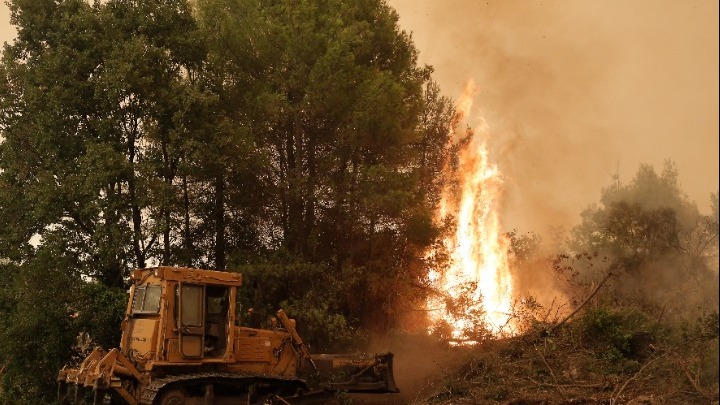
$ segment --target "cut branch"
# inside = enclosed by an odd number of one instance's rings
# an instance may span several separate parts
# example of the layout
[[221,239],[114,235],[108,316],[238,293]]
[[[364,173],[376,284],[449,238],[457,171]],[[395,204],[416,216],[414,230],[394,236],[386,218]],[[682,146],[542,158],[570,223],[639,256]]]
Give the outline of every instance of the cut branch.
[[711,399],[713,397],[707,393],[699,387],[695,378],[692,377],[690,372],[687,367],[687,365],[683,362],[678,360],[677,362],[683,370],[686,377],[690,383],[697,392],[699,394],[705,398]]
[[638,378],[645,369],[651,364],[665,355],[661,355],[647,361],[633,376],[626,380],[617,392],[613,395],[611,395],[610,401],[610,405],[617,404],[618,399],[628,384],[632,381]]
[[558,323],[552,326],[548,331],[548,333],[552,333],[556,329],[565,323],[580,311],[586,304],[592,300],[592,299],[598,292],[601,288],[610,278],[613,274],[611,270],[608,273],[587,298],[571,313]]

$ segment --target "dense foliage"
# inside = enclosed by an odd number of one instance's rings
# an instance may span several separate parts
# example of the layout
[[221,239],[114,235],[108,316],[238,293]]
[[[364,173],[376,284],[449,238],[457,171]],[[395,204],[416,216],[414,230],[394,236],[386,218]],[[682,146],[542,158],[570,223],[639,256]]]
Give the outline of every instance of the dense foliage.
[[418,299],[412,288],[422,282],[422,251],[438,235],[430,218],[441,180],[438,168],[446,157],[451,108],[431,80],[430,69],[417,66],[416,51],[408,34],[398,30],[396,13],[381,0],[347,2],[203,0],[194,9],[185,1],[147,0],[112,0],[92,3],[82,0],[14,0],[9,3],[19,37],[3,50],[0,86],[0,248],[0,366],[3,370],[0,395],[20,403],[52,398],[54,375],[84,344],[116,345],[128,271],[138,266],[177,265],[245,272],[249,284],[247,304],[266,314],[283,304],[315,347],[328,347],[353,337],[361,326],[393,327],[393,312],[407,300]]

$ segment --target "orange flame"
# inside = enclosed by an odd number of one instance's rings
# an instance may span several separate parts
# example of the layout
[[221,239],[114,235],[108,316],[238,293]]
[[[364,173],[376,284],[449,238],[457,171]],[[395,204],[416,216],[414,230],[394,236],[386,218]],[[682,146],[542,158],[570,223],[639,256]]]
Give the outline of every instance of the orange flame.
[[[453,194],[450,189],[446,189],[438,212],[439,220],[453,213],[458,224],[455,233],[444,240],[444,245],[450,256],[449,267],[444,271],[432,270],[429,275],[431,282],[445,297],[430,299],[428,303],[433,324],[447,323],[452,329],[452,340],[474,343],[472,336],[479,329],[496,335],[508,333],[511,306],[512,284],[507,255],[507,242],[501,233],[497,211],[502,183],[499,170],[489,159],[486,143],[478,139],[478,134],[487,134],[487,125],[481,117],[480,124],[459,153],[460,165],[459,175],[460,191]],[[458,104],[454,127],[466,118],[472,109],[472,101],[478,87],[470,80]]]

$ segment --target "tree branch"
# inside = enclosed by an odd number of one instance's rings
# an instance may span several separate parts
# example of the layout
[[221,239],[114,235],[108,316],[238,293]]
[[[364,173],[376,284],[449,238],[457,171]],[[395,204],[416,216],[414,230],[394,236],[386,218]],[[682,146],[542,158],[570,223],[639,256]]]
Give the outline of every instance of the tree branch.
[[666,355],[661,355],[647,361],[640,369],[640,370],[627,380],[624,383],[617,392],[617,393],[611,396],[610,401],[610,405],[614,405],[617,404],[618,399],[623,391],[630,382],[638,378],[643,371],[651,364],[657,360],[665,356]]

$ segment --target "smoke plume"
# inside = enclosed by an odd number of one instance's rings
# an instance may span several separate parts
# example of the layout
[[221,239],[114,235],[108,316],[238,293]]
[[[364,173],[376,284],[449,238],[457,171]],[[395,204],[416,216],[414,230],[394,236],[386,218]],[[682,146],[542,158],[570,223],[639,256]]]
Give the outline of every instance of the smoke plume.
[[435,77],[446,95],[457,98],[468,79],[475,79],[479,87],[476,115],[482,114],[490,127],[493,158],[504,174],[506,188],[502,218],[505,228],[539,232],[547,236],[550,225],[568,228],[578,222],[580,210],[598,199],[600,190],[616,175],[626,182],[643,162],[659,167],[667,157],[677,162],[683,188],[705,213],[710,209],[710,194],[718,188],[718,3],[711,0],[681,2],[675,1],[547,1],[387,0],[399,13],[401,27],[411,33],[420,53],[420,61],[435,67]]

